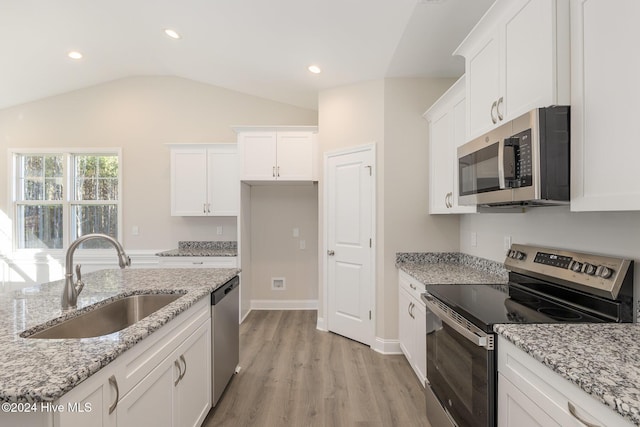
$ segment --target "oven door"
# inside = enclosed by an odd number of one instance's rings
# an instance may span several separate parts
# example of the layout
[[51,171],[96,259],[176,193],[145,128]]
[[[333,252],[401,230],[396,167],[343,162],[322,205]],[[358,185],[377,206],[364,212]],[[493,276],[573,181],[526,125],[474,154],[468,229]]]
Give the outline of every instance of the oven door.
[[488,334],[471,324],[433,296],[427,294],[425,298],[427,305],[427,376],[428,387],[426,391],[428,416],[432,425],[443,425],[444,414],[450,419],[448,424],[462,427],[471,426],[493,426],[495,422],[495,391],[496,377],[493,344],[493,334]]

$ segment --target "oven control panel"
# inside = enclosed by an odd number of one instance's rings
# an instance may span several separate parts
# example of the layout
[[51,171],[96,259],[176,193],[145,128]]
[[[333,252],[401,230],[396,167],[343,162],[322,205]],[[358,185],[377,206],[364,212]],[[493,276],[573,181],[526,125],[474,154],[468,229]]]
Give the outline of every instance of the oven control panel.
[[586,290],[606,297],[615,299],[629,270],[633,264],[632,260],[563,250],[537,247],[533,246],[514,244],[506,254],[505,267],[509,270],[535,276],[544,276],[552,280],[556,280],[574,288]]

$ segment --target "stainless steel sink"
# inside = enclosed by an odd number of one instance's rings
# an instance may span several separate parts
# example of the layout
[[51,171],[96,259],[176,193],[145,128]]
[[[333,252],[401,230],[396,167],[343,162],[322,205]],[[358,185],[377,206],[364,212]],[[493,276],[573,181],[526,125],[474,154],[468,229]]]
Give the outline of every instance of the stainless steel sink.
[[51,339],[96,337],[113,333],[132,325],[181,297],[184,294],[146,294],[123,297],[107,304],[96,308],[87,312],[41,331],[27,336],[22,334],[23,338]]

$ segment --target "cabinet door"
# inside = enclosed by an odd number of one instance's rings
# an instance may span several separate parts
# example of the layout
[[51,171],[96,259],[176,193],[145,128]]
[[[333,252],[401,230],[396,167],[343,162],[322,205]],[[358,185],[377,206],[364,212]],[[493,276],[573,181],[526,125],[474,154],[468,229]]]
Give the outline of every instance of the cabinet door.
[[452,136],[452,115],[450,111],[444,111],[440,116],[436,116],[430,123],[430,178],[431,182],[430,189],[430,214],[449,213],[450,208],[448,204],[452,198],[453,180],[454,149],[451,143]]
[[571,7],[571,211],[611,211],[640,210],[640,188],[638,184],[637,160],[640,155],[640,146],[637,142],[635,125],[638,118],[637,101],[640,97],[640,86],[637,81],[640,74],[640,56],[636,54],[640,31],[637,20],[640,15],[640,3],[636,0],[620,0],[615,2],[615,7],[605,0],[572,0]]
[[554,82],[556,77],[555,69],[556,65],[556,36],[555,25],[554,0],[528,0],[516,13],[507,20],[504,30],[505,38],[505,53],[504,90],[500,92],[504,95],[504,115],[510,118],[515,118],[535,108],[557,104],[557,86]]
[[208,212],[211,215],[224,216],[238,216],[240,199],[240,180],[238,171],[239,165],[237,150],[235,144],[219,144],[222,146],[208,149],[208,198],[209,207]]
[[195,149],[171,149],[171,215],[176,216],[202,216],[206,215],[207,192],[207,151],[203,148]]
[[174,364],[174,359],[169,358],[164,361],[139,383],[117,404],[117,427],[129,427],[150,426],[169,427],[177,425],[174,421],[175,414],[174,405],[174,382],[178,377],[178,369]]
[[276,152],[277,136],[276,132],[247,132],[240,135],[240,144],[242,167],[242,180],[276,180]]
[[402,350],[409,363],[413,365],[415,356],[413,354],[414,349],[413,336],[414,338],[413,324],[413,320],[410,314],[411,304],[412,298],[406,290],[402,288],[402,284],[400,284],[399,295],[399,338],[401,350]]
[[501,55],[499,31],[497,30],[481,44],[478,49],[467,58],[466,64],[468,127],[468,134],[471,139],[486,132],[499,122],[497,111],[501,88]]
[[314,179],[313,174],[314,148],[313,134],[306,132],[278,132],[277,137],[277,162],[276,171],[277,179],[281,180],[302,181],[309,181]]
[[[508,427],[512,426],[525,427],[551,427],[556,426],[560,427],[562,424],[556,420],[530,399],[520,390],[501,374],[498,374],[498,427]],[[549,405],[554,405],[553,402],[549,401]]]
[[415,350],[414,357],[414,369],[422,385],[425,386],[426,374],[426,308],[421,301],[414,301],[414,306],[412,310],[414,326],[414,346]]
[[211,379],[211,322],[208,321],[195,331],[180,347],[176,356],[182,368],[182,377],[178,383],[176,390],[177,418],[177,426],[184,427],[195,427],[201,425],[211,408],[211,394],[212,390]]
[[116,425],[116,412],[109,413],[109,407],[115,402],[116,394],[115,389],[106,378],[112,372],[105,372],[90,378],[64,395],[56,404],[63,405],[64,410],[54,415],[54,427],[107,427]]

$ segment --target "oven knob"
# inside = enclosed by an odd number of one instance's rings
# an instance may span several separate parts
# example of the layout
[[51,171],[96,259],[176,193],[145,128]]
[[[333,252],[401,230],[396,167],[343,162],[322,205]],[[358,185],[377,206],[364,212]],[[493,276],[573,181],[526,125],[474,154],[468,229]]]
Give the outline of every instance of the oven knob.
[[583,268],[583,272],[589,275],[595,275],[596,271],[596,267],[594,265],[587,263],[585,263]]
[[577,261],[572,261],[571,266],[570,264],[570,269],[575,272],[581,272],[583,265],[583,264]]
[[596,270],[596,275],[598,275],[598,276],[606,279],[612,276],[613,272],[613,270],[605,266],[598,266]]
[[522,252],[518,251],[514,251],[513,258],[519,260],[523,260],[526,258],[526,254]]

